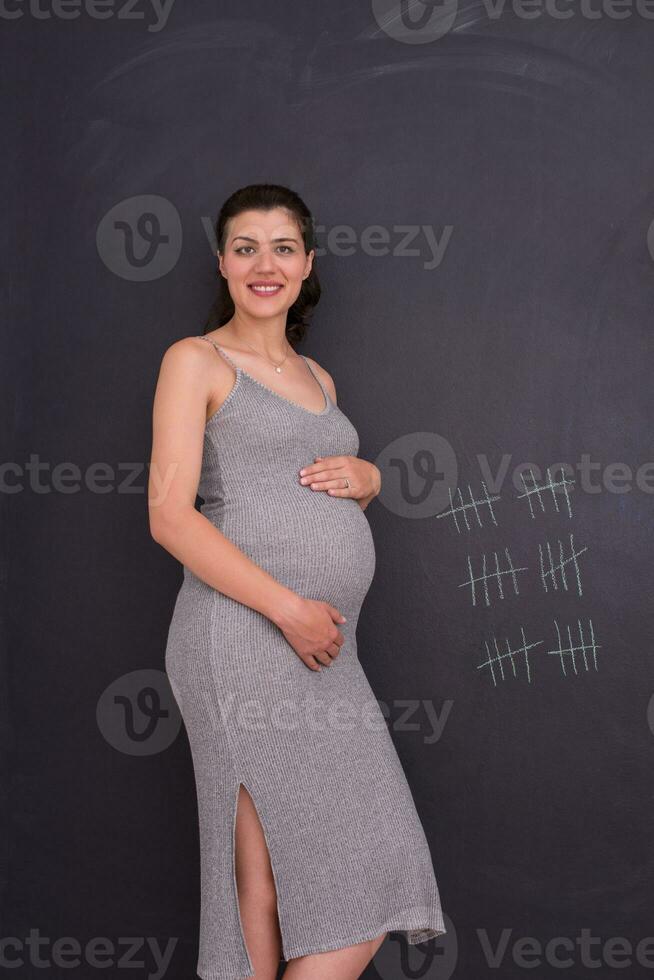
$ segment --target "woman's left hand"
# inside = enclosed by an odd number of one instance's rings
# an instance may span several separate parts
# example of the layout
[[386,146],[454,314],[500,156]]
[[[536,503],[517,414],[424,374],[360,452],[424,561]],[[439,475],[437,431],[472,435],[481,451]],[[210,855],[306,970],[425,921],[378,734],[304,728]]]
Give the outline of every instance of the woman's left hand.
[[351,497],[357,500],[364,506],[381,492],[381,474],[379,468],[373,463],[355,456],[337,455],[326,457],[315,457],[316,461],[300,470],[300,483],[314,490],[323,490],[334,496]]

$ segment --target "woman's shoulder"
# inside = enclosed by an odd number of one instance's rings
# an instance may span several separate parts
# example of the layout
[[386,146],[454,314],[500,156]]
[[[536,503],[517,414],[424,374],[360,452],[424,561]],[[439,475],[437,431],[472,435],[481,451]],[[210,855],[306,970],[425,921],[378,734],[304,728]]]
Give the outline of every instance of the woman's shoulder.
[[183,390],[188,386],[205,389],[211,394],[216,386],[227,389],[232,381],[233,371],[224,359],[203,336],[191,335],[176,340],[169,344],[163,352],[159,369],[160,377],[171,379],[170,383],[175,390]]
[[214,358],[216,354],[210,351],[214,341],[204,335],[190,335],[171,342],[164,350],[162,355],[163,361],[188,364],[201,363],[207,358],[207,352],[213,353]]

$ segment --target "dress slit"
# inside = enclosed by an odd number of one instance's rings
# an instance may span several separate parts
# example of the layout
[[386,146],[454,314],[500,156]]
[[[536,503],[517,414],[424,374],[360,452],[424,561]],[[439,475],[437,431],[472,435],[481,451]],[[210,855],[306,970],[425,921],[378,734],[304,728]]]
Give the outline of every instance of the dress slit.
[[250,789],[242,778],[237,781],[233,809],[232,832],[232,868],[234,895],[243,948],[248,962],[249,972],[246,977],[254,977],[254,965],[248,949],[242,922],[236,872],[236,827],[240,790],[241,785],[248,794],[256,812],[266,844],[272,872],[275,888],[277,916],[281,938],[281,948],[280,962],[286,959],[285,954],[287,946],[284,936],[280,906],[278,874],[275,868],[267,831],[258,806]]

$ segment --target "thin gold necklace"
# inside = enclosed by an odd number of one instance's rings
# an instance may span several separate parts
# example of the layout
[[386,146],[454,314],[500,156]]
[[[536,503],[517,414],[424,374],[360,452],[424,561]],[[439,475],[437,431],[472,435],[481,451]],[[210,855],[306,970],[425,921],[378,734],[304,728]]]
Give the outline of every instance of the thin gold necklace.
[[254,353],[266,360],[274,367],[277,373],[282,373],[282,368],[280,365],[283,364],[288,357],[288,352],[283,358],[279,365],[274,362],[264,355],[259,352],[254,348],[248,342],[243,339],[243,342],[254,351]]

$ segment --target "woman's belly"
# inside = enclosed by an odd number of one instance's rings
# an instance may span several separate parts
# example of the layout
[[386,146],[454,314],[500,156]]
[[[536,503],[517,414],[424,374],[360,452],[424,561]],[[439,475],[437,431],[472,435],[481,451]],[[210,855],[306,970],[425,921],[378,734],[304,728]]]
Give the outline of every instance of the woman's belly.
[[345,615],[357,613],[368,591],[375,572],[376,558],[372,533],[366,516],[354,498],[330,496],[324,491],[312,491],[309,487],[300,485],[278,489],[268,487],[265,494],[242,496],[233,502],[227,501],[216,507],[202,507],[203,512],[238,548],[281,583],[305,597],[325,601],[337,606]]

